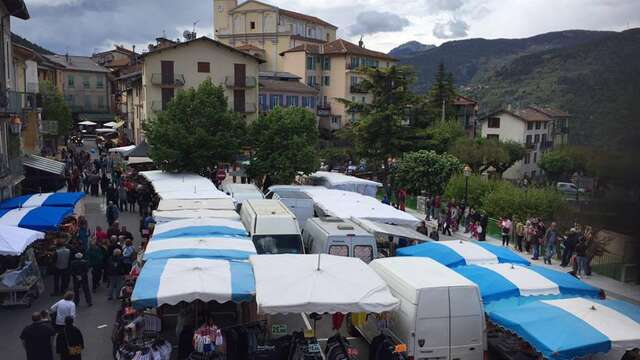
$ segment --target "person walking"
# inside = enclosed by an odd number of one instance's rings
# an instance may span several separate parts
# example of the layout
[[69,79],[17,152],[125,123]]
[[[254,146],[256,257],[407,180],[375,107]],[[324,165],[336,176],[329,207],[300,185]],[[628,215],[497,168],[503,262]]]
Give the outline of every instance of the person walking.
[[500,226],[502,238],[502,246],[504,246],[508,247],[510,242],[510,237],[512,224],[511,220],[507,217],[502,217],[498,225]]
[[79,305],[80,299],[80,288],[84,293],[85,299],[89,307],[93,306],[92,305],[92,300],[91,293],[89,290],[88,273],[89,269],[89,265],[88,261],[84,259],[83,253],[79,252],[75,254],[75,259],[71,263],[71,273],[73,277],[74,292],[75,294],[74,301],[76,305]]
[[86,251],[88,249],[88,245],[89,239],[91,232],[89,228],[87,219],[83,216],[80,216],[78,220],[78,230],[77,237],[80,242],[82,246],[82,251]]
[[404,188],[402,188],[398,191],[397,196],[399,210],[403,211],[407,210],[405,208],[405,206],[407,194]]
[[520,252],[523,252],[523,244],[525,233],[525,226],[521,220],[516,218],[515,219],[516,223],[515,228],[516,245],[516,249]]
[[48,322],[43,321],[42,316],[40,312],[36,312],[32,314],[32,323],[24,328],[21,333],[20,337],[26,352],[26,356],[27,360],[53,360],[52,343],[52,339],[55,334],[55,332]]
[[576,255],[577,269],[576,273],[579,279],[580,278],[587,275],[587,244],[586,239],[583,237],[581,237],[575,249]]
[[76,314],[76,305],[73,300],[74,300],[75,295],[73,291],[67,291],[62,299],[57,302],[51,306],[50,311],[55,314],[54,322],[56,330],[60,331],[64,326],[66,317],[71,317],[75,318]]
[[545,234],[544,241],[545,247],[544,262],[549,265],[553,264],[551,260],[556,251],[556,246],[558,238],[558,233],[556,228],[557,224],[553,221]]
[[135,260],[136,260],[136,252],[131,239],[127,238],[122,254],[122,260],[124,267],[125,273],[129,273]]
[[567,267],[570,263],[573,253],[578,242],[579,236],[577,232],[575,227],[572,227],[563,242],[564,247],[562,255],[561,267]]
[[488,215],[483,210],[479,223],[479,229],[482,231],[479,231],[479,241],[486,241],[486,234],[488,227]]
[[124,267],[122,256],[122,251],[119,249],[114,249],[112,254],[109,259],[107,263],[107,268],[106,270],[109,277],[110,287],[109,295],[108,300],[112,300],[117,297],[119,292],[122,285],[122,280],[125,272]]
[[118,187],[118,206],[121,212],[126,211],[127,211],[127,192],[126,187],[122,184],[121,183]]
[[81,360],[81,355],[84,345],[83,337],[81,331],[73,325],[74,321],[74,317],[65,317],[63,329],[58,334],[56,338],[56,353],[60,354],[60,360]]
[[92,273],[92,292],[95,293],[100,284],[103,275],[104,266],[106,255],[106,249],[103,247],[98,245],[94,239],[91,243],[87,252],[88,263]]
[[100,188],[102,196],[106,196],[108,192],[108,190],[110,186],[110,181],[105,171],[103,169],[102,175],[100,178]]
[[530,244],[532,255],[532,260],[539,260],[540,242],[540,234],[539,236],[540,228],[538,223],[538,219],[533,218],[531,222],[530,231]]
[[62,294],[67,290],[69,283],[69,275],[70,256],[71,254],[69,248],[65,247],[63,239],[58,239],[55,252],[54,253],[54,266],[53,270],[54,280],[54,288],[51,295],[54,296]]
[[106,211],[106,216],[108,225],[112,227],[113,223],[117,221],[119,217],[119,211],[117,206],[111,201],[108,204]]

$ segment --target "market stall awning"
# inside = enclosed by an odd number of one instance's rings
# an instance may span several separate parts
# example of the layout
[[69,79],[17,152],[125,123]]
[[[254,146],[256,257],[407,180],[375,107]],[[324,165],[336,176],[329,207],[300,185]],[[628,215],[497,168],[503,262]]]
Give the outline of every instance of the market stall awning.
[[23,165],[37,170],[43,171],[60,176],[64,175],[65,164],[59,161],[35,155],[30,154],[23,157]]
[[122,121],[117,122],[111,121],[110,122],[104,123],[103,126],[110,127],[116,129],[122,127],[124,124],[124,122]]
[[249,258],[253,267],[256,283],[256,298],[259,314],[307,313],[315,312],[320,313],[345,313],[356,312],[379,313],[391,310],[398,306],[398,300],[392,296],[385,282],[366,264],[357,258],[318,254],[308,255],[284,254],[280,255],[256,255]]
[[126,164],[129,165],[142,164],[146,164],[153,163],[153,161],[151,158],[145,157],[134,157],[128,156],[130,157],[126,160]]
[[100,128],[95,130],[97,134],[98,133],[115,133],[116,131],[116,130],[109,128]]
[[35,241],[44,238],[44,233],[37,231],[22,228],[14,226],[0,225],[0,255],[5,255],[16,256],[21,255],[28,246]]
[[66,216],[72,214],[73,210],[72,208],[62,207],[37,207],[33,208],[0,209],[0,224],[2,225],[17,226],[28,229],[39,231],[43,231],[56,230]]
[[139,174],[149,181],[158,195],[163,199],[207,199],[230,198],[227,194],[217,189],[210,179],[195,174],[187,173],[170,173],[158,170],[140,172]]
[[313,200],[315,205],[324,215],[346,219],[364,219],[383,223],[407,226],[415,229],[421,221],[416,217],[406,212],[401,211],[391,206],[384,204],[372,197],[363,195],[353,192],[320,188],[305,188],[302,191],[308,194]]
[[249,301],[255,296],[255,282],[251,266],[248,262],[211,259],[191,258],[193,259],[168,259],[147,261],[143,267],[136,282],[131,299],[135,308],[155,308],[164,304],[174,305],[184,301],[188,303],[196,300],[200,300],[205,302],[214,301],[221,303],[232,301],[236,302]]
[[128,156],[128,152],[129,152],[135,148],[135,145],[128,145],[130,146],[125,146],[112,148],[108,150],[111,153],[118,153],[122,155],[123,156]]
[[140,144],[136,145],[136,146],[129,154],[130,157],[148,157],[149,155],[149,146],[146,141],[142,141]]
[[151,239],[156,240],[180,237],[192,237],[196,236],[200,237],[213,236],[230,236],[245,237],[249,236],[241,222],[222,218],[220,219],[208,218],[206,219],[185,219],[168,222],[156,225],[154,229],[154,233]]
[[321,185],[326,186],[327,188],[352,192],[359,193],[366,196],[375,197],[378,189],[383,186],[381,183],[339,173],[323,171],[318,171],[308,176],[317,181]]
[[181,237],[165,238],[150,240],[147,245],[143,257],[144,260],[177,258],[211,258],[245,260],[257,253],[255,246],[250,237],[228,236],[219,236]]
[[161,199],[156,210],[160,211],[181,210],[235,210],[235,206],[233,200],[230,198],[223,198],[219,199]]
[[427,236],[414,230],[404,226],[393,225],[381,223],[364,219],[360,219],[354,218],[353,221],[360,225],[367,231],[371,233],[376,233],[383,234],[396,237],[415,240],[427,241],[431,240]]
[[90,121],[98,123],[101,123],[113,121],[115,118],[114,114],[108,113],[82,113],[78,115],[78,117],[81,121]]
[[183,219],[195,219],[218,218],[222,218],[240,221],[240,215],[234,210],[212,210],[202,209],[200,210],[177,210],[161,211],[153,210],[153,216],[157,223],[161,223]]
[[94,126],[98,124],[96,123],[91,121],[85,120],[86,121],[82,121],[78,123],[78,125],[89,126]]
[[599,297],[599,289],[587,284],[569,274],[538,266],[525,266],[517,264],[503,264],[477,265],[472,265],[456,267],[454,270],[478,285],[485,304],[495,301],[514,297],[529,296],[533,297],[540,296],[578,296]]
[[476,241],[451,240],[449,241],[430,242],[402,248],[397,250],[396,254],[399,256],[419,256],[431,258],[449,267],[455,267],[465,265],[496,264],[497,263],[511,263],[529,265],[529,261],[507,248]]
[[82,192],[62,192],[58,193],[43,193],[19,196],[0,202],[0,209],[10,209],[24,207],[24,208],[37,207],[74,207],[86,194]]
[[610,353],[613,358],[620,359],[625,351],[640,347],[640,307],[616,300],[600,300],[580,298],[536,301],[519,306],[488,312],[489,319],[496,324],[515,333],[529,343],[547,359],[573,359],[595,354]]

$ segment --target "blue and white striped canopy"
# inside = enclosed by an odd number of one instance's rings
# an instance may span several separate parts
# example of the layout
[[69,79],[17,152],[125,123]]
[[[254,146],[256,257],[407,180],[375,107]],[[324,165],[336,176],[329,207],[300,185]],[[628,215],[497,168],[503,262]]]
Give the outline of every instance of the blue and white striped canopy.
[[15,226],[43,232],[57,229],[67,215],[71,215],[74,209],[67,207],[36,207],[33,208],[0,209],[0,224],[4,225]]
[[506,264],[475,265],[460,266],[454,270],[478,285],[485,304],[504,299],[526,296],[535,297],[541,296],[557,298],[559,297],[576,296],[598,297],[599,293],[598,289],[576,278],[569,274],[538,266],[526,266],[515,264]]
[[247,262],[215,259],[191,258],[189,259],[173,259],[151,260],[145,263],[136,282],[132,296],[132,303],[135,308],[155,308],[164,304],[174,305],[180,302],[192,302],[198,299],[205,302],[212,301],[222,303],[230,301],[237,302],[250,301],[255,295],[255,281],[251,265]]
[[614,300],[601,300],[581,298],[565,298],[567,299],[540,300],[518,306],[487,311],[489,319],[496,324],[514,332],[530,344],[547,359],[567,360],[605,352],[608,358],[620,359],[626,350],[640,347],[640,307],[625,302]]
[[0,202],[0,209],[28,208],[39,207],[74,207],[78,201],[79,201],[85,196],[85,192],[61,192],[59,193],[44,193],[25,195],[13,198]]
[[155,226],[152,240],[157,239],[164,239],[182,237],[195,237],[218,236],[232,236],[245,237],[249,236],[241,222],[235,220],[220,218],[202,218],[200,219],[187,219],[177,220],[159,224]]
[[509,249],[504,247],[488,244],[483,242],[471,241],[451,240],[453,241],[428,242],[398,249],[396,253],[399,256],[412,256],[429,257],[446,266],[452,268],[465,265],[494,264],[499,263],[512,263],[530,265],[528,261]]

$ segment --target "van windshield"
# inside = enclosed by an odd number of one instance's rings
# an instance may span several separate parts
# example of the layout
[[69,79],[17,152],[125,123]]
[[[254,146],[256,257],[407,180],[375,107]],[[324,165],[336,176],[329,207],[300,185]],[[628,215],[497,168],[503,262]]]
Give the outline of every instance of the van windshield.
[[293,234],[290,235],[257,235],[253,236],[253,241],[258,254],[303,254],[301,235]]

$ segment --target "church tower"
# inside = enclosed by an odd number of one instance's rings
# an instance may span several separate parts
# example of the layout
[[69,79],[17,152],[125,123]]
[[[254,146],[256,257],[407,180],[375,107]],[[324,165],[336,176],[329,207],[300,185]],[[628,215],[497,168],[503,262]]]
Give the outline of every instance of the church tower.
[[213,25],[214,27],[214,39],[215,37],[217,40],[218,34],[230,34],[232,29],[232,20],[229,12],[238,5],[237,0],[213,0],[214,10],[214,21]]

